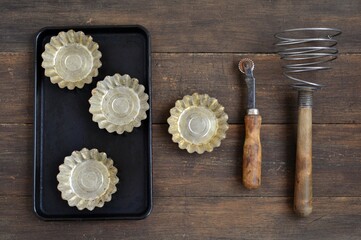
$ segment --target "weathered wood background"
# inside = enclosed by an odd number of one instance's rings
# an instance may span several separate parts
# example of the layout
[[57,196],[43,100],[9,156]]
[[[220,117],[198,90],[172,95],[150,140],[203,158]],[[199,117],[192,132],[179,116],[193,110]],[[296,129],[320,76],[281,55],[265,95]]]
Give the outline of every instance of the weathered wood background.
[[[361,67],[361,2],[357,0],[290,1],[286,0],[252,1],[240,0],[219,1],[207,0],[191,1],[165,0],[113,1],[61,0],[53,1],[1,0],[0,5],[0,102],[1,106],[0,123],[0,239],[361,239],[361,233]],[[32,178],[34,55],[34,36],[39,29],[46,26],[73,25],[119,25],[124,24],[141,24],[147,28],[152,34],[154,139],[154,205],[152,214],[143,221],[99,221],[45,222],[37,218],[32,210]],[[340,57],[332,65],[334,70],[322,72],[317,78],[327,87],[315,94],[314,119],[314,212],[309,218],[299,219],[292,212],[295,147],[296,93],[290,89],[289,82],[282,77],[280,60],[275,53],[273,33],[287,28],[310,26],[338,27],[344,31],[339,38]],[[226,141],[212,153],[198,155],[179,150],[168,135],[166,122],[169,110],[176,100],[195,91],[208,94],[217,98],[226,108],[231,124]],[[258,105],[263,117],[262,137],[263,149],[263,185],[258,191],[248,191],[241,184],[241,165],[243,138],[243,116],[245,112],[245,88],[235,64],[244,56],[252,58],[256,64],[257,94]]]

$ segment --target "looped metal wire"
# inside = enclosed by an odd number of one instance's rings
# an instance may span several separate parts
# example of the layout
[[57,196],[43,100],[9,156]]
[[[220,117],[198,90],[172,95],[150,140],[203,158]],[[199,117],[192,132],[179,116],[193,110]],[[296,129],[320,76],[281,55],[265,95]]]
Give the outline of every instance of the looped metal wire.
[[[296,82],[293,86],[298,89],[304,89],[313,90],[321,88],[323,85],[308,81],[295,77],[299,73],[330,69],[330,66],[324,66],[325,63],[332,61],[338,57],[338,51],[335,47],[338,41],[334,38],[342,33],[339,29],[331,28],[296,28],[294,29],[290,29],[277,33],[273,36],[279,40],[275,45],[281,49],[277,52],[285,63],[283,66],[284,72],[283,74],[288,78]],[[316,37],[307,37],[308,34],[318,35]]]

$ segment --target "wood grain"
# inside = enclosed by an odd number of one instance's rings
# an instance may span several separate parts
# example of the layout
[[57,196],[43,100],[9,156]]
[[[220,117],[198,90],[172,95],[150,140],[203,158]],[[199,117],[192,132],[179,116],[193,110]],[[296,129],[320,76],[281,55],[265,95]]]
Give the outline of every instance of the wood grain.
[[114,0],[94,2],[90,3],[82,0],[64,0],[60,2],[35,0],[35,1],[20,0],[15,2],[11,0],[3,0],[0,12],[2,17],[0,24],[0,51],[18,51],[27,52],[31,51],[35,33],[44,26],[73,25],[98,25],[141,24],[148,28],[152,35],[154,52],[275,52],[273,34],[287,28],[313,26],[338,27],[344,32],[339,39],[342,44],[338,45],[342,52],[359,52],[361,45],[359,38],[361,34],[361,6],[357,0],[345,0],[341,2],[336,0],[311,1],[294,1],[278,0],[257,2],[249,0],[224,2],[215,0],[183,1],[154,1],[140,0],[136,1]]
[[29,123],[33,121],[33,103],[34,81],[33,58],[32,54],[0,53],[0,73],[2,77],[0,83],[1,95],[0,93],[1,112],[0,123]]
[[248,189],[258,189],[261,185],[261,179],[262,157],[262,148],[260,140],[260,136],[262,117],[259,115],[245,115],[245,140],[243,148],[243,159],[242,163],[243,167],[242,181],[244,186]]
[[312,107],[299,107],[299,114],[298,119],[296,159],[295,178],[294,206],[294,210],[298,215],[303,216],[308,216],[312,211]]
[[[261,138],[263,153],[263,169],[262,188],[252,191],[248,191],[241,186],[241,164],[244,133],[244,125],[231,125],[226,138],[222,143],[221,147],[214,150],[212,154],[195,155],[179,150],[177,144],[171,142],[167,129],[168,125],[153,125],[154,179],[154,196],[293,196],[294,184],[294,175],[296,148],[296,135],[297,129],[296,125],[273,125],[263,124]],[[361,134],[355,134],[361,131],[361,125],[339,124],[333,125],[313,124],[313,131],[314,135],[313,164],[314,196],[361,196],[361,187],[359,183],[359,173],[361,169],[361,146]]]
[[[217,98],[229,116],[229,123],[243,123],[247,103],[246,96],[247,92],[245,84],[241,79],[241,74],[237,69],[238,61],[245,55],[233,54],[162,54],[153,54],[153,71],[152,75],[153,87],[153,116],[153,123],[165,123],[169,115],[169,111],[174,105],[176,100],[183,98],[183,96],[194,92],[205,93]],[[313,123],[361,123],[360,111],[361,107],[361,86],[359,78],[361,71],[358,64],[361,60],[361,55],[355,54],[351,55],[342,55],[332,63],[334,69],[318,73],[316,77],[325,87],[314,94],[314,110]],[[257,105],[263,117],[263,123],[297,123],[297,92],[290,88],[291,82],[283,78],[278,55],[266,55],[252,54],[247,56],[254,60],[255,66]],[[0,97],[2,103],[2,113],[0,117],[0,123],[33,123],[33,89],[34,83],[32,59],[32,54],[23,53],[15,54],[1,53],[0,58],[0,73],[5,77],[0,83],[0,87],[3,91]]]
[[153,212],[147,219],[140,221],[83,221],[61,222],[45,222],[38,219],[32,212],[32,202],[30,197],[6,196],[0,196],[0,214],[7,217],[0,219],[0,231],[1,239],[7,240],[28,239],[35,239],[37,235],[51,239],[147,239],[244,239],[279,239],[283,240],[294,239],[346,239],[357,240],[361,234],[361,228],[353,227],[360,221],[361,203],[361,197],[315,198],[315,213],[308,218],[298,219],[294,215],[292,209],[292,199],[283,197],[262,198],[222,197],[183,197],[155,198]]
[[[250,192],[242,186],[242,151],[244,135],[244,125],[231,125],[227,133],[227,137],[222,143],[221,147],[216,149],[210,154],[190,154],[179,149],[177,145],[171,141],[171,137],[167,131],[168,125],[153,125],[153,155],[154,193],[155,197],[194,196],[246,196],[293,196],[294,184],[295,153],[296,139],[296,125],[262,125],[263,171],[262,188]],[[361,196],[361,186],[359,182],[359,174],[361,170],[361,150],[360,146],[361,134],[353,134],[361,131],[361,125],[324,125],[314,124],[314,162],[313,167],[314,191],[315,197],[352,196]],[[33,152],[32,147],[32,125],[0,125],[1,149],[7,149],[0,153],[0,181],[0,195],[31,195],[32,189]]]
[[0,138],[1,140],[0,149],[3,149],[0,153],[0,182],[1,180],[0,189],[0,195],[31,195],[32,191],[33,154],[32,125],[2,125],[0,127]]
[[[361,86],[360,82],[361,42],[361,5],[358,0],[289,1],[285,0],[258,1],[244,0],[217,1],[213,0],[186,1],[146,0],[129,1],[119,0],[103,0],[99,1],[71,0],[54,1],[48,0],[2,0],[0,11],[2,19],[0,23],[0,150],[0,239],[229,239],[359,239],[361,235],[361,187],[360,183],[361,161]],[[41,27],[73,25],[89,26],[108,25],[140,24],[148,28],[152,37],[153,119],[153,137],[154,209],[150,217],[142,221],[97,221],[45,222],[38,219],[32,211],[33,133],[34,42],[36,33]],[[291,90],[288,81],[282,76],[281,63],[276,53],[273,34],[287,27],[338,27],[344,32],[339,39],[340,58],[330,64],[333,69],[306,76],[327,86],[314,94],[313,125],[313,169],[314,211],[307,219],[297,218],[292,212],[294,186],[297,121],[297,92]],[[207,93],[220,101],[229,116],[230,128],[222,145],[210,154],[196,155],[179,150],[176,144],[172,143],[165,123],[176,100],[194,92]],[[257,104],[263,118],[262,132],[263,164],[262,188],[249,192],[241,186],[242,150],[244,135],[243,117],[246,110],[246,88],[237,69],[237,62],[244,57],[248,57],[255,61],[255,75],[257,82]]]
[[[239,60],[245,57],[251,58],[255,64],[254,74],[256,79],[256,95],[257,107],[262,115],[264,124],[275,123],[297,123],[297,113],[298,109],[297,98],[297,91],[292,90],[290,86],[292,82],[284,78],[282,74],[281,63],[277,55],[250,54],[250,55],[228,54],[153,54],[153,91],[157,93],[153,97],[154,123],[164,123],[166,118],[169,114],[169,109],[174,106],[176,100],[194,92],[207,93],[211,96],[217,98],[229,116],[229,123],[243,123],[243,117],[246,113],[247,101],[247,88],[237,67]],[[361,117],[360,113],[361,107],[361,86],[359,78],[361,70],[358,66],[361,59],[361,55],[341,55],[338,59],[331,63],[333,70],[322,71],[310,76],[326,86],[323,89],[314,93],[314,110],[313,123],[360,123]]]

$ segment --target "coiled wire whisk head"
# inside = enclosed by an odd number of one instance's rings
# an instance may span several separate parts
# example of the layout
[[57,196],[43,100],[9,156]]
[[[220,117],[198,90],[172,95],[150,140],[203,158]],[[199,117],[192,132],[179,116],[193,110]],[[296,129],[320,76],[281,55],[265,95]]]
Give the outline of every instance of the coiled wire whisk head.
[[305,80],[298,77],[300,73],[330,69],[330,67],[325,65],[325,63],[332,61],[338,57],[338,51],[336,47],[337,40],[333,38],[341,34],[340,29],[330,28],[296,28],[294,29],[289,29],[274,35],[279,40],[275,45],[279,47],[279,54],[284,63],[283,67],[285,76],[290,79],[296,82],[292,86],[298,90],[317,90],[323,86],[310,80]]

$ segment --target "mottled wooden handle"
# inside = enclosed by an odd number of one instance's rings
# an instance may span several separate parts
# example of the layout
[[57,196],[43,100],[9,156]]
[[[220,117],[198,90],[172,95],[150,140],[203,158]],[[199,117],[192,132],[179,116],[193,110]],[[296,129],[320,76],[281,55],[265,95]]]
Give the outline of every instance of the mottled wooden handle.
[[261,184],[261,172],[262,152],[260,138],[260,131],[262,119],[261,115],[245,115],[245,139],[243,153],[243,184],[246,188],[250,189],[254,189],[258,188]]
[[294,204],[294,210],[298,215],[303,216],[308,216],[312,211],[312,107],[299,107],[297,141],[296,164],[295,181]]

